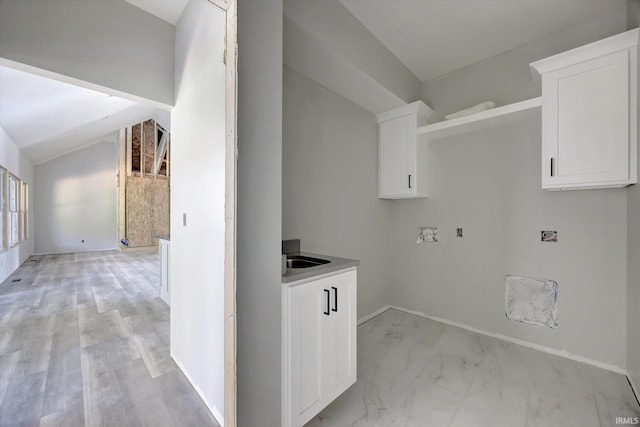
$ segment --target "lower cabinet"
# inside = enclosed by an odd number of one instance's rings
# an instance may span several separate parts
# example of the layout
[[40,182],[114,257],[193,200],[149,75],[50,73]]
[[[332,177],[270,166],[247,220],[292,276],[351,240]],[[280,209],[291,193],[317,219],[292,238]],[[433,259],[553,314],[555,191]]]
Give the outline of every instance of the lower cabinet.
[[283,427],[301,427],[356,382],[356,299],[357,277],[356,268],[336,272],[336,274],[299,284],[293,283],[283,284]]
[[160,298],[168,304],[170,304],[169,279],[169,252],[170,244],[169,240],[163,239],[159,239],[159,246],[160,268]]

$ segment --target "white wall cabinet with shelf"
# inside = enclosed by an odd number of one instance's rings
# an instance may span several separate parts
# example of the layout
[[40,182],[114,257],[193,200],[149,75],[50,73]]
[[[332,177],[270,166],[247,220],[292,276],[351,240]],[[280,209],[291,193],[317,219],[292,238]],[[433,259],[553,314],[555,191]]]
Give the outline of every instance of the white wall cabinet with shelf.
[[355,267],[299,284],[295,282],[283,285],[283,427],[301,427],[340,395],[356,381],[356,299],[357,273]]
[[427,160],[427,147],[417,142],[417,129],[425,124],[432,111],[428,106],[420,101],[418,101],[377,115],[379,135],[379,168],[378,172],[379,180],[379,198],[391,199],[414,198],[422,198],[427,197],[426,166]]
[[531,67],[542,76],[542,188],[550,190],[585,189],[623,187],[637,182],[637,50],[639,29],[635,29],[532,63]]

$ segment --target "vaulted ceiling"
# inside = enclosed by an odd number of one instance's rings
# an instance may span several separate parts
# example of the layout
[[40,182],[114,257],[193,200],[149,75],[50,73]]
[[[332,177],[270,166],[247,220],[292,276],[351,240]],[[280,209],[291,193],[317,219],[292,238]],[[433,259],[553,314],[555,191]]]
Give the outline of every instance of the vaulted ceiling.
[[37,163],[103,139],[113,140],[115,131],[138,121],[151,117],[156,112],[155,108],[117,97],[10,68],[0,67],[0,125],[25,154],[30,161]]
[[[627,0],[285,0],[285,35],[297,40],[285,40],[285,63],[373,112],[378,112],[418,99],[422,82],[523,45],[551,34],[584,23],[625,7]],[[124,99],[0,66],[0,124],[33,163],[37,163],[109,135],[118,129],[157,113],[153,108]],[[175,25],[189,0],[125,0],[131,4],[165,21]]]
[[[0,66],[0,125],[23,152],[32,163],[37,164],[52,158],[102,140],[116,141],[115,132],[124,127],[151,117],[163,117],[166,124],[167,114],[151,106],[16,69]],[[126,0],[131,4],[171,24],[175,25],[189,0]]]
[[599,17],[618,7],[626,7],[627,0],[397,0],[390,1],[369,0],[339,0],[371,33],[423,82],[430,79],[515,48],[562,30]]
[[[628,23],[628,6],[636,0],[284,0],[284,61],[285,65],[373,113],[379,113],[423,98],[423,88],[430,80],[525,46],[545,46],[544,53],[548,55],[593,41],[588,34],[610,35],[623,31]],[[568,41],[560,46],[554,46],[559,40]],[[528,70],[526,61],[522,67]]]

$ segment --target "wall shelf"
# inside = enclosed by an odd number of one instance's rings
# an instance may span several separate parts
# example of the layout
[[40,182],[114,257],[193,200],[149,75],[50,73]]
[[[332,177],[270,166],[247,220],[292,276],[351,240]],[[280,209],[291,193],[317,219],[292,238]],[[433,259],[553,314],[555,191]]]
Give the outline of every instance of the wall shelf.
[[524,114],[539,114],[542,103],[542,98],[538,97],[499,107],[467,116],[427,125],[417,129],[417,135],[427,135],[430,140],[451,136],[474,131],[512,122],[520,118]]

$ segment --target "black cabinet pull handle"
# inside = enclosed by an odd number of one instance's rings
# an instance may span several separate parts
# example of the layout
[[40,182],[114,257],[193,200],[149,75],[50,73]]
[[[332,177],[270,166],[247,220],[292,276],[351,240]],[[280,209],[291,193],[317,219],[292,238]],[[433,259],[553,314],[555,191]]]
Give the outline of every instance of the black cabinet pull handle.
[[324,314],[328,316],[330,315],[330,291],[326,289],[324,289],[324,291],[326,295],[326,303],[327,303],[326,307],[326,311],[323,311],[323,315]]
[[334,291],[334,308],[332,308],[332,311],[337,312],[338,310],[338,291],[336,287],[332,287],[332,288]]
[[408,177],[408,188],[410,189],[412,188],[411,181],[411,174],[409,174]]
[[554,175],[554,159],[552,156],[550,159],[550,176],[553,177]]

